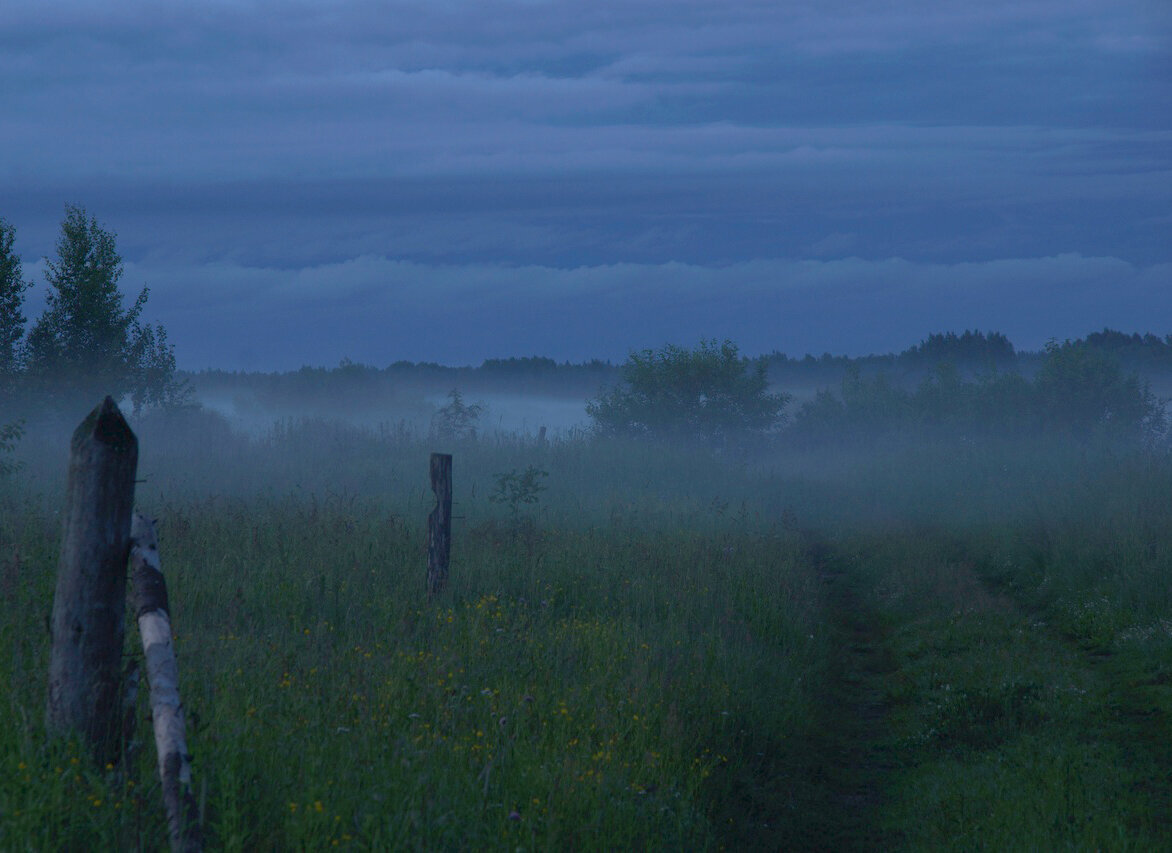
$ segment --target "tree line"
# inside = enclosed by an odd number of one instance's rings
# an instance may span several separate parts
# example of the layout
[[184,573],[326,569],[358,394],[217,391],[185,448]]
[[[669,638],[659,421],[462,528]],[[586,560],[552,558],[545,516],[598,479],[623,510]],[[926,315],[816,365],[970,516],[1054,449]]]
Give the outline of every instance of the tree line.
[[[621,367],[600,360],[576,366],[541,357],[490,359],[477,369],[397,362],[382,370],[344,360],[337,369],[305,368],[294,373],[239,377],[219,372],[200,374],[200,379],[257,382],[301,397],[315,388],[341,386],[351,391],[379,382],[421,379],[491,383],[523,380],[532,390],[584,383],[607,386],[586,407],[598,434],[697,440],[715,445],[785,432],[794,441],[815,442],[854,436],[952,429],[967,434],[1062,430],[1084,436],[1103,433],[1149,438],[1164,432],[1164,408],[1140,379],[1122,369],[1121,362],[1172,367],[1172,336],[1130,335],[1106,329],[1081,341],[1048,344],[1029,379],[1018,372],[1022,356],[1002,333],[975,331],[934,334],[898,355],[789,359],[778,351],[754,360],[742,356],[733,342],[702,341],[694,350],[674,345],[633,352]],[[22,398],[44,405],[92,401],[96,395],[130,399],[134,408],[177,405],[191,400],[191,384],[177,373],[174,352],[163,327],[141,321],[150,290],[144,286],[128,307],[118,287],[124,268],[112,233],[80,207],[68,205],[53,258],[45,260],[46,308],[29,327],[23,300],[32,283],[24,279],[13,226],[0,218],[0,404]],[[789,416],[790,395],[771,390],[771,374],[794,369],[836,369],[843,378],[839,389],[824,389]],[[0,452],[19,438],[19,425],[0,424]],[[904,371],[902,382],[888,378],[891,369]]]
[[150,293],[145,285],[130,305],[125,307],[119,286],[124,270],[114,235],[80,206],[67,205],[53,259],[46,259],[45,276],[47,287],[45,311],[29,325],[24,312],[24,296],[34,283],[24,279],[21,258],[14,253],[15,226],[0,218],[0,401],[34,400],[38,406],[91,402],[95,396],[111,396],[118,401],[129,397],[135,410],[154,405],[174,405],[187,401],[191,391],[177,376],[174,350],[162,326],[145,323],[140,319]]
[[[865,377],[857,362],[849,365],[838,389],[824,388],[790,415],[786,409],[792,397],[772,390],[765,371],[769,357],[743,358],[732,341],[708,341],[691,350],[675,346],[633,353],[622,369],[622,381],[586,406],[597,432],[605,435],[681,439],[717,446],[775,437],[790,445],[817,445],[888,438],[911,440],[933,437],[954,437],[969,441],[985,437],[1063,436],[1082,441],[1093,439],[1142,443],[1166,438],[1165,406],[1136,374],[1126,372],[1113,353],[1086,341],[1051,342],[1045,349],[1040,366],[1029,379],[1013,369],[998,371],[995,358],[988,371],[968,378],[950,361],[936,361],[930,374],[911,388],[893,382],[884,371]],[[917,354],[954,347],[990,355],[986,343],[954,335],[932,337]],[[1005,353],[1004,344],[994,338],[992,353]]]

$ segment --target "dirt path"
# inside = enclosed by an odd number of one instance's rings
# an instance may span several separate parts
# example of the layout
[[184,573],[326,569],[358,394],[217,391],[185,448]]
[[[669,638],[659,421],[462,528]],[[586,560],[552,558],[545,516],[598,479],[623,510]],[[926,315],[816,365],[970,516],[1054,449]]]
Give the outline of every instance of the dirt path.
[[[784,768],[788,786],[797,780],[802,793],[784,812],[773,808],[779,827],[775,834],[754,836],[753,849],[827,850],[954,849],[1163,849],[1172,830],[1172,656],[1090,650],[1043,612],[1033,610],[1010,589],[984,577],[952,542],[895,530],[840,545],[807,533],[807,557],[825,586],[822,606],[833,645],[832,663],[821,679],[816,723],[799,765]],[[756,803],[778,804],[784,799],[767,791]]]
[[826,587],[826,607],[836,645],[835,665],[827,681],[817,754],[822,757],[815,771],[823,787],[824,801],[816,826],[810,826],[811,849],[872,850],[894,846],[896,839],[878,829],[877,816],[884,802],[885,778],[893,766],[887,725],[889,710],[884,683],[897,666],[888,644],[888,629],[848,563],[824,543],[813,539],[809,554]]
[[826,621],[832,647],[830,668],[809,674],[819,685],[810,717],[799,740],[784,732],[759,733],[753,738],[751,750],[738,757],[739,772],[726,811],[714,815],[715,826],[720,827],[719,848],[729,850],[870,850],[898,848],[897,839],[876,829],[891,764],[884,682],[896,665],[888,649],[887,629],[873,605],[874,597],[861,585],[858,570],[817,536],[807,535],[806,558],[824,585],[818,606]]

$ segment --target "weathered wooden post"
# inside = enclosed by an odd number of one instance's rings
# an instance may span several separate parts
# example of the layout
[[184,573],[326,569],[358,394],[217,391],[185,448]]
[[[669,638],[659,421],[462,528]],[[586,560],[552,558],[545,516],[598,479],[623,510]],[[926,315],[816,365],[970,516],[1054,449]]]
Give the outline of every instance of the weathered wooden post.
[[437,500],[436,506],[428,516],[427,555],[428,559],[427,588],[429,597],[441,592],[446,585],[449,570],[451,535],[452,479],[452,458],[450,454],[432,453],[430,457],[430,483]]
[[121,682],[126,576],[138,450],[136,438],[111,397],[106,397],[74,431],[72,442],[62,540],[51,621],[51,646],[45,729],[54,734],[80,733],[100,765],[118,760],[122,705]]
[[185,738],[185,722],[178,686],[178,668],[171,641],[172,635],[165,578],[162,574],[153,520],[135,512],[131,532],[131,560],[133,587],[133,605],[143,646],[158,764],[172,850],[182,853],[198,853],[202,848],[202,836],[197,806],[193,792],[191,766]]

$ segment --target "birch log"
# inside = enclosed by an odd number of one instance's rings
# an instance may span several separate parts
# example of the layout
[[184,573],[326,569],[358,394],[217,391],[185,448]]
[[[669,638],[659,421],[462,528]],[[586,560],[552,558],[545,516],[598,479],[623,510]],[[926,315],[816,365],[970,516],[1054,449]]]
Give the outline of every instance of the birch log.
[[429,515],[427,554],[428,559],[427,588],[429,597],[443,591],[448,578],[451,540],[452,475],[452,458],[450,454],[432,453],[430,457],[430,485],[436,496],[436,506]]
[[135,512],[131,530],[131,563],[133,575],[133,603],[143,646],[158,764],[172,850],[191,853],[202,849],[202,836],[192,782],[190,759],[186,745],[184,716],[179,694],[177,663],[171,641],[172,636],[165,580],[161,572],[154,521]]
[[138,449],[137,440],[112,399],[108,396],[78,427],[72,436],[66,502],[51,621],[51,646],[46,711],[46,729],[53,734],[80,733],[100,765],[118,760],[122,702],[121,687],[127,561]]

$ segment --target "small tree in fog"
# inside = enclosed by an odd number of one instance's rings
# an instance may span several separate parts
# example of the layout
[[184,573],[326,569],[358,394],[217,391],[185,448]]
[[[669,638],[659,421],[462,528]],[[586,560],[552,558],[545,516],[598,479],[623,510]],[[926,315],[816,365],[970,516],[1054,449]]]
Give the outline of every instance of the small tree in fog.
[[769,393],[765,361],[741,357],[735,343],[704,341],[693,351],[669,344],[657,351],[648,349],[632,353],[622,368],[624,385],[606,391],[586,406],[599,434],[684,438],[714,444],[726,438],[765,433],[780,425],[789,395]]
[[432,433],[435,438],[446,440],[462,440],[475,439],[477,435],[477,425],[484,410],[482,405],[465,403],[459,389],[453,389],[448,396],[449,402],[437,411],[432,422]]
[[489,498],[489,502],[507,505],[515,522],[521,507],[538,503],[540,492],[547,488],[539,478],[548,478],[548,472],[531,464],[522,472],[515,469],[509,472],[495,474],[496,490]]
[[160,325],[138,327],[131,343],[129,355],[131,397],[135,411],[141,410],[144,406],[177,407],[193,404],[194,390],[186,380],[179,380],[176,376],[177,366],[173,347],[168,343],[165,328]]
[[138,321],[150,291],[144,287],[129,309],[124,309],[118,283],[123,273],[122,260],[115,247],[115,235],[104,229],[80,207],[70,205],[61,226],[56,259],[47,262],[47,309],[30,331],[27,348],[29,373],[48,392],[107,393],[117,398],[131,392],[135,404],[179,402],[184,396],[184,387],[175,381],[175,359],[162,327],[144,326]]
[[0,218],[0,398],[12,390],[21,366],[19,343],[24,334],[25,318],[21,311],[24,293],[31,285],[23,279],[21,260],[13,251],[15,228]]

